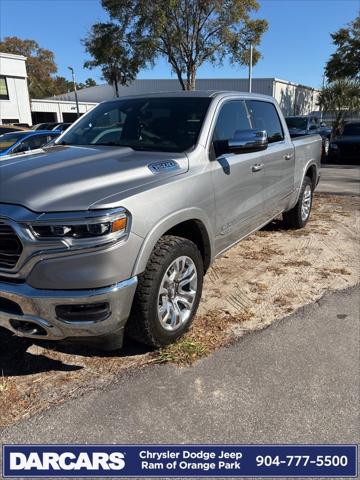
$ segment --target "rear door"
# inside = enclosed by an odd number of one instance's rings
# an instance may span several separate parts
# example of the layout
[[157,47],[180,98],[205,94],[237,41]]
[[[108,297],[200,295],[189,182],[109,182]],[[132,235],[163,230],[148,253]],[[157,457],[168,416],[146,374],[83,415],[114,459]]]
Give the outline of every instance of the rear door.
[[260,100],[247,100],[246,103],[250,118],[252,128],[259,130],[266,130],[268,137],[269,144],[267,149],[263,152],[262,159],[264,166],[263,188],[264,204],[264,208],[266,219],[270,219],[287,207],[290,196],[294,188],[294,179],[295,163],[294,148],[290,138],[286,138],[279,114],[274,103]]
[[[254,164],[260,164],[263,151],[254,153],[230,154],[221,154],[211,162],[216,206],[216,249],[219,253],[261,225],[264,217],[263,200],[263,169],[254,169]],[[212,142],[233,139],[237,131],[246,130],[251,128],[245,101],[241,100],[231,100],[222,104],[216,120],[212,138]]]

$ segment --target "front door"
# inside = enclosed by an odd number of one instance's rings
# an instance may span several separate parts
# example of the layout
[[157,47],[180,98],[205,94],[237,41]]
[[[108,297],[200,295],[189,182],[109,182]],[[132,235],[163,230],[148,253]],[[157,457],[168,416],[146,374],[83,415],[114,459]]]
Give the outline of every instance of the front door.
[[[263,186],[264,170],[262,166],[263,151],[254,153],[230,154],[219,155],[212,163],[212,175],[215,195],[216,215],[216,251],[219,253],[260,226],[264,219],[263,196]],[[229,140],[235,137],[237,131],[246,130],[251,128],[249,117],[245,102],[241,100],[232,100],[223,104],[217,118],[213,135],[213,141]]]

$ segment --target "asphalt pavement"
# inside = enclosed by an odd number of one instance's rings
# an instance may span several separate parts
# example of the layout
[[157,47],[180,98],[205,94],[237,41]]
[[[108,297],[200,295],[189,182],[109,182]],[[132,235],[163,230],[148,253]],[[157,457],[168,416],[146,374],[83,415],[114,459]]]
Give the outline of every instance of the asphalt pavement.
[[346,291],[334,293],[259,332],[249,334],[230,347],[221,349],[211,356],[187,368],[180,368],[174,365],[154,366],[121,378],[101,391],[94,391],[9,428],[1,434],[3,443],[180,443],[359,443],[359,286]]
[[321,177],[320,182],[317,188],[318,192],[342,195],[360,195],[360,165],[346,165],[326,164],[321,167]]

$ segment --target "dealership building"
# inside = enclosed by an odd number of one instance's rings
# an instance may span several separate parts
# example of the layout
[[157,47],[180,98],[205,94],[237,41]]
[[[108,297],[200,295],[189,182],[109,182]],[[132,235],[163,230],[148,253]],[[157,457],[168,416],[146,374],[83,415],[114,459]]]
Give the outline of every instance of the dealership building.
[[0,123],[22,123],[31,124],[32,122],[27,81],[26,62],[26,57],[4,53],[0,53]]
[[[285,115],[303,115],[318,110],[317,101],[319,91],[313,88],[276,78],[254,78],[252,81],[252,92],[273,96],[277,100]],[[138,79],[128,86],[119,86],[119,96],[141,94],[145,94],[157,92],[166,92],[177,91],[181,89],[180,85],[177,79]],[[248,79],[227,79],[219,78],[217,79],[197,79],[196,84],[196,90],[227,90],[244,92],[248,91]],[[83,89],[78,92],[78,99],[84,102],[99,102],[111,99],[115,96],[113,87],[107,84]],[[57,99],[72,101],[74,100],[74,93],[70,93],[57,96]]]
[[[18,123],[30,125],[43,122],[73,122],[77,117],[75,101],[65,101],[57,99],[29,99],[28,80],[26,68],[26,57],[0,52],[0,124],[9,124]],[[81,115],[96,105],[94,102],[79,102],[79,109]]]
[[[74,92],[65,93],[48,99],[29,99],[26,66],[26,57],[10,54],[0,53],[0,124],[21,123],[30,125],[43,122],[73,122],[77,117]],[[285,115],[304,115],[318,110],[317,101],[319,91],[313,88],[277,78],[253,78],[251,91],[272,96],[277,100]],[[181,89],[178,79],[138,79],[128,86],[119,86],[119,96],[160,92],[177,91]],[[85,113],[101,101],[108,100],[115,97],[114,88],[107,84],[78,90],[78,94],[80,115]],[[197,79],[196,84],[196,90],[228,90],[244,92],[248,91],[248,80],[237,78],[230,79],[217,78],[213,79]]]

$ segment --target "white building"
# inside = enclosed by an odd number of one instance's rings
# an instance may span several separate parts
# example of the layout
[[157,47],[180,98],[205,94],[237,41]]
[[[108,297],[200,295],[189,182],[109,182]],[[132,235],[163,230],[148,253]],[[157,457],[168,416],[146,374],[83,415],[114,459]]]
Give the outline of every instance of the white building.
[[[303,115],[318,110],[317,99],[319,91],[311,87],[304,86],[299,84],[276,78],[254,78],[252,82],[252,92],[269,95],[275,97],[283,111],[284,115]],[[167,92],[180,90],[180,85],[177,79],[144,79],[135,81],[127,87],[119,86],[119,92],[120,96],[139,94],[145,94],[155,92]],[[201,90],[225,90],[240,91],[244,92],[248,91],[248,79],[219,79],[198,79],[196,82],[196,89]],[[115,96],[113,87],[109,85],[106,84],[83,89],[78,92],[78,99],[84,102],[99,102],[113,98]],[[68,93],[54,98],[70,101],[74,101],[74,93]]]
[[[26,69],[26,57],[19,55],[4,53],[0,53],[0,124],[7,124],[20,123],[30,125],[45,122],[73,122],[77,117],[75,101],[64,101],[56,99],[44,100],[29,99],[28,84],[28,79]],[[79,108],[80,114],[84,113],[95,106],[98,103],[86,102],[79,102]]]
[[[67,101],[55,99],[32,99],[31,104],[32,120],[34,124],[46,122],[74,122],[77,118],[76,104],[75,101]],[[79,102],[79,110],[80,116],[92,108],[97,105],[97,102]]]
[[[29,99],[26,68],[26,57],[12,54],[0,53],[0,124],[21,123],[29,125],[46,122],[73,122],[77,117],[74,92],[67,93],[48,99]],[[285,115],[303,115],[318,110],[317,103],[318,90],[288,81],[275,78],[254,78],[252,82],[252,91],[272,96],[276,98]],[[136,80],[128,86],[119,86],[120,96],[158,92],[180,91],[180,85],[177,79],[161,79],[147,80]],[[78,91],[79,105],[80,114],[83,114],[100,102],[114,98],[115,94],[112,86],[106,84],[83,89]],[[246,92],[248,88],[248,79],[223,79],[198,79],[195,86],[199,90],[229,90]]]
[[26,57],[18,55],[4,53],[0,53],[0,124],[20,123],[31,124],[32,122],[27,81],[26,62]]

